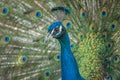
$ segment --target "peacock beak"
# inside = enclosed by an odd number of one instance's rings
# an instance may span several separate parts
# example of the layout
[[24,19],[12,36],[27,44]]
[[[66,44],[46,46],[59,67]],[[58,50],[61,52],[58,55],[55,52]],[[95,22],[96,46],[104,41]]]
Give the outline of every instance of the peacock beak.
[[53,38],[53,35],[52,37],[54,30],[54,28],[50,33],[49,31],[45,38],[43,42],[45,43],[51,38]]

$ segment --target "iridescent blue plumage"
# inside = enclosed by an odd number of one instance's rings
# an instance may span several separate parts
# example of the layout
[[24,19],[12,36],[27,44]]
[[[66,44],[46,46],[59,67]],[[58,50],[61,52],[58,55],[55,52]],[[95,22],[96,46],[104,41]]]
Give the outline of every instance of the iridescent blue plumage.
[[52,31],[55,27],[60,26],[63,24],[60,22],[55,22],[53,23],[52,23],[48,29],[48,32]]
[[[48,30],[48,33],[50,33],[57,27],[58,27],[62,26],[62,30],[59,35],[56,36],[55,38],[57,38],[61,46],[61,67],[62,71],[61,69],[62,73],[62,80],[83,80],[83,79],[79,73],[78,66],[74,56],[73,55],[73,54],[70,47],[71,47],[70,44],[70,40],[68,34],[65,29],[61,22],[55,22],[52,24],[51,25]],[[52,34],[52,36],[55,36],[57,33],[56,34]],[[58,36],[60,37],[58,38],[57,36]]]

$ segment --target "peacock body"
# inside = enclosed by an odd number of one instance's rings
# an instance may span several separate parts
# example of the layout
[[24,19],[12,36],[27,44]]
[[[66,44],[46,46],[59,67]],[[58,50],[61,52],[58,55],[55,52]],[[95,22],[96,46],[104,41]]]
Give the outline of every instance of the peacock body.
[[[1,0],[0,3],[0,80],[62,80],[84,80],[82,79],[89,80],[120,80],[120,31],[120,1],[118,0]],[[46,42],[46,40],[51,37],[55,38],[57,39],[51,39]],[[47,36],[47,32],[50,33]],[[45,44],[44,40],[45,38]]]

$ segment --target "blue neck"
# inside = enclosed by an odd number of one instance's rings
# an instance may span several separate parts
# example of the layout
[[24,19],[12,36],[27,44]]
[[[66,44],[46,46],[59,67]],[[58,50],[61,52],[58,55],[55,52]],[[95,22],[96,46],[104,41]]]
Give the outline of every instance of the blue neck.
[[61,62],[62,76],[62,80],[83,80],[79,73],[78,67],[76,61],[70,48],[70,42],[69,37],[66,31],[66,34],[62,37],[59,39],[58,39],[61,46]]

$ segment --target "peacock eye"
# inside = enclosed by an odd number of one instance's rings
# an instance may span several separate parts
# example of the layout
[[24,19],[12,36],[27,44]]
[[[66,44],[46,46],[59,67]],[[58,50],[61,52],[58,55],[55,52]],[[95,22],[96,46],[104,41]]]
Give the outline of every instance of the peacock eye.
[[9,42],[9,38],[10,40],[9,36],[5,36],[5,42]]
[[120,62],[119,61],[119,57],[120,56],[116,55],[113,57],[113,61],[116,63]]
[[55,32],[59,32],[59,28],[58,27],[54,29]]
[[4,7],[2,12],[3,14],[7,14],[8,12],[8,8],[6,7]]
[[47,77],[50,76],[50,72],[48,71],[46,72],[45,73],[45,74]]
[[112,79],[111,75],[107,75],[106,77],[105,75],[105,80],[112,80]]

